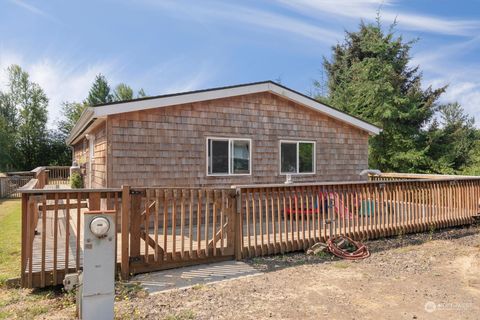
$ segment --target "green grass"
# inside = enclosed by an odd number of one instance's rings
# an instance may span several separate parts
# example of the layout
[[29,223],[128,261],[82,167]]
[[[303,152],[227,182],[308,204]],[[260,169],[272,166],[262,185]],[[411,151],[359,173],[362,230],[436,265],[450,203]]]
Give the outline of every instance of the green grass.
[[21,199],[8,199],[6,200],[0,200],[0,285],[4,283],[6,279],[19,277],[20,273],[21,245]]

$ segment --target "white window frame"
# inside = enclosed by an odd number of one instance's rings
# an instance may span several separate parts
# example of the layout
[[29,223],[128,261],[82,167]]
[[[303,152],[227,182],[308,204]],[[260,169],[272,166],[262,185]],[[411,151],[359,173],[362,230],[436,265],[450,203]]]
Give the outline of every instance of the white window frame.
[[[206,137],[206,175],[209,176],[252,176],[252,139],[248,138],[240,138],[232,137],[234,138],[226,137],[212,137],[208,136],[210,137]],[[228,173],[209,173],[209,153],[208,155],[209,141],[211,140],[224,141],[228,141]],[[232,146],[234,141],[247,141],[249,144],[249,173],[233,173],[232,163],[233,159],[231,152],[232,152]]]
[[[316,174],[316,141],[306,140],[280,140],[279,143],[278,147],[279,153],[279,169],[280,175],[312,175]],[[282,164],[281,166],[282,152],[281,147],[282,143],[285,143],[296,144],[296,172],[282,172]],[[313,145],[313,172],[299,172],[299,147],[300,143],[312,143]]]

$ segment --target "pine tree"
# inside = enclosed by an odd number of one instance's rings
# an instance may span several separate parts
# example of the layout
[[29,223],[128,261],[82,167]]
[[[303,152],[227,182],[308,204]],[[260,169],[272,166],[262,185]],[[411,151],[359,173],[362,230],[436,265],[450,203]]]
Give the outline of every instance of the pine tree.
[[477,138],[477,131],[474,126],[474,118],[466,114],[460,104],[456,103],[451,103],[439,106],[439,120],[435,119],[430,126],[428,132],[428,148],[427,154],[431,161],[431,170],[436,173],[449,174],[457,174],[472,164],[474,156],[475,146]]
[[142,87],[138,92],[137,94],[137,98],[140,98],[147,97],[147,95]]
[[132,100],[133,98],[133,89],[129,86],[124,83],[119,83],[115,88],[115,90],[113,96],[113,100],[116,101],[121,101]]
[[86,100],[86,104],[92,106],[100,104],[108,103],[113,101],[113,97],[110,91],[110,88],[107,80],[104,75],[98,74],[95,79],[89,92]]
[[434,89],[430,87],[423,91],[421,84],[421,74],[418,67],[409,67],[411,59],[410,51],[414,41],[405,42],[401,36],[396,37],[394,33],[395,24],[385,33],[378,18],[376,25],[361,23],[358,32],[346,32],[345,42],[332,47],[332,60],[324,59],[324,67],[328,77],[328,102],[346,112],[370,122],[382,128],[382,133],[370,139],[369,166],[383,171],[414,172],[429,171],[429,162],[426,153],[426,133],[423,129],[431,120],[437,108],[437,100],[444,91],[445,87]]

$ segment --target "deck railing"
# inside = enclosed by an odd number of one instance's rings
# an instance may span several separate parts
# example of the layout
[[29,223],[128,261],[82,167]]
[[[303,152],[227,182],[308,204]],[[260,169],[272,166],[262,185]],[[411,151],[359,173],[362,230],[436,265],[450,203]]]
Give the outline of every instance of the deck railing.
[[[407,233],[425,231],[471,223],[479,211],[480,178],[471,178],[356,182],[237,186],[230,189],[213,188],[138,188],[61,190],[33,189],[26,188],[22,195],[22,285],[26,287],[42,287],[61,283],[65,274],[82,269],[82,215],[87,210],[115,210],[117,223],[117,261],[121,277],[126,279],[133,274],[193,264],[236,258],[251,257],[306,249],[315,242],[339,235],[348,235],[357,239],[370,239]],[[33,181],[30,187],[38,187],[40,181]]]
[[[235,190],[229,189],[194,188],[134,188],[124,187],[122,195],[123,207],[121,238],[122,256],[122,275],[125,279],[130,274],[159,270],[196,263],[223,260],[234,257],[235,215],[234,207],[235,201]],[[127,226],[124,221],[129,221],[129,232]],[[129,265],[128,260],[133,261]]]
[[49,166],[45,168],[47,173],[47,182],[48,184],[57,185],[68,185],[69,183],[70,171],[70,167],[68,166]]
[[472,176],[452,175],[430,174],[405,173],[404,173],[382,173],[378,174],[368,174],[368,181],[384,181],[397,180],[395,181],[403,180],[407,180],[430,179],[447,179],[472,178]]
[[19,189],[24,186],[33,178],[33,174],[29,172],[25,173],[24,172],[16,173],[12,173],[14,172],[0,176],[0,198],[20,198],[21,196]]
[[36,188],[41,189],[45,188],[46,185],[53,185],[64,186],[69,184],[70,167],[66,166],[48,166],[46,167],[38,167],[30,171],[8,172],[0,175],[0,198],[21,198],[21,193],[20,188],[24,187],[31,179],[37,179]]
[[480,186],[480,179],[476,178],[453,179],[385,181],[358,183],[331,183],[302,185],[248,186],[238,188],[241,203],[239,207],[243,228],[239,230],[243,257],[251,257],[306,249],[315,242],[339,235],[345,235],[358,239],[370,239],[407,233],[423,231],[471,223],[472,217],[479,212]]
[[[78,271],[82,268],[83,251],[82,247],[83,241],[83,213],[88,210],[113,209],[117,214],[121,214],[121,189],[113,189],[91,190],[84,189],[72,190],[47,190],[33,189],[27,186],[22,190],[22,229],[21,282],[23,287],[43,287],[62,283],[65,274]],[[38,180],[34,179],[30,184],[38,186]]]

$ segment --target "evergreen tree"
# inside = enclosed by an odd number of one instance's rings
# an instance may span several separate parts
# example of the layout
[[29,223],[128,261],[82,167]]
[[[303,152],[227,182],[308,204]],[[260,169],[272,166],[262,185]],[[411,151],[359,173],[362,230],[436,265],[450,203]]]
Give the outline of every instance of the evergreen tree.
[[89,92],[86,100],[86,104],[92,106],[100,104],[108,103],[113,101],[113,99],[108,82],[104,75],[98,74],[95,79]]
[[405,42],[401,36],[395,37],[393,24],[388,31],[384,31],[378,19],[376,24],[361,23],[358,32],[346,32],[345,42],[332,47],[332,60],[324,59],[324,65],[328,78],[328,101],[338,108],[383,128],[382,133],[370,139],[370,151],[369,166],[384,171],[409,172],[429,171],[429,163],[426,151],[424,127],[430,122],[437,108],[436,101],[444,91],[445,87],[434,89],[430,87],[423,91],[421,84],[421,74],[417,67],[410,67],[410,50],[415,41]]
[[471,165],[474,154],[477,134],[474,124],[474,118],[467,115],[459,103],[452,103],[439,106],[439,121],[435,119],[428,129],[428,150],[427,154],[431,162],[431,171],[444,174],[457,174],[470,165]]
[[137,98],[140,98],[147,97],[147,95],[142,87],[138,92],[137,94]]
[[119,83],[115,88],[115,90],[113,96],[113,100],[116,101],[121,101],[132,100],[133,98],[133,91],[131,87],[123,83]]

